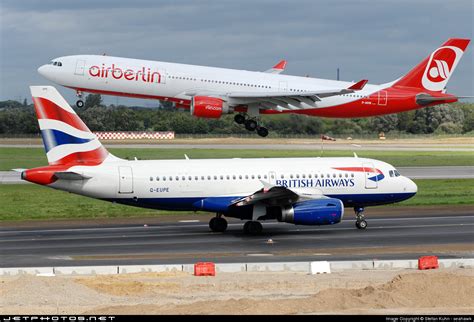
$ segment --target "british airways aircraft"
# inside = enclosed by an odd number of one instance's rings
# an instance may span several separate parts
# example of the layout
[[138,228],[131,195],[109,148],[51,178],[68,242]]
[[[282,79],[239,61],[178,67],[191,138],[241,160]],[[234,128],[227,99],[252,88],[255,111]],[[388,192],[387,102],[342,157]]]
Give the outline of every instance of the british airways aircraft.
[[31,86],[31,90],[49,166],[22,170],[22,180],[90,197],[132,206],[159,209],[186,211],[204,211],[217,213],[209,222],[210,230],[221,233],[228,227],[224,216],[246,220],[243,230],[247,233],[258,233],[262,231],[261,220],[274,220],[301,225],[325,225],[336,224],[342,220],[345,207],[353,207],[356,213],[356,227],[364,230],[367,226],[363,213],[364,207],[398,202],[414,196],[418,190],[416,184],[400,174],[393,166],[377,160],[361,158],[291,158],[172,160],[125,160],[115,157],[106,150],[54,87],[46,86]]
[[437,49],[404,76],[394,81],[379,85],[366,84],[368,80],[362,80],[356,83],[306,77],[289,76],[279,74],[285,69],[286,61],[282,61],[265,72],[238,70],[95,55],[80,55],[60,57],[39,68],[38,72],[49,80],[75,90],[80,99],[75,103],[79,107],[83,107],[82,93],[86,92],[170,101],[175,102],[177,107],[188,108],[193,116],[207,118],[219,118],[224,114],[237,113],[234,118],[236,123],[245,125],[246,130],[257,132],[262,137],[268,136],[268,131],[260,122],[259,114],[297,113],[313,116],[339,118],[357,118],[396,113],[444,103],[455,103],[460,97],[445,93],[445,87],[470,41],[469,39],[454,39],[449,40]]

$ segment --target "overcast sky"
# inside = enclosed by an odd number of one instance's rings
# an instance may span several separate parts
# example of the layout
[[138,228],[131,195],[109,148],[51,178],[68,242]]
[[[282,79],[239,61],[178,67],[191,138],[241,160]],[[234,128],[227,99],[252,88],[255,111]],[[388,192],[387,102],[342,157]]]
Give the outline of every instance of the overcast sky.
[[[350,81],[366,78],[372,83],[384,83],[400,77],[450,37],[472,38],[474,25],[473,18],[474,0],[436,0],[416,1],[412,0],[342,1],[271,1],[245,0],[223,1],[163,1],[119,0],[109,1],[87,0],[75,1],[31,0],[0,0],[0,100],[30,98],[28,85],[51,84],[37,73],[37,67],[59,56],[81,54],[100,54],[250,70],[266,70],[283,58],[288,60],[286,74],[335,79],[337,66],[341,69],[341,79]],[[473,95],[473,46],[472,42],[448,84],[448,92],[460,95]],[[139,105],[156,105],[156,102],[110,97],[104,97],[106,102]],[[72,102],[75,96],[72,90],[60,87],[60,91]]]

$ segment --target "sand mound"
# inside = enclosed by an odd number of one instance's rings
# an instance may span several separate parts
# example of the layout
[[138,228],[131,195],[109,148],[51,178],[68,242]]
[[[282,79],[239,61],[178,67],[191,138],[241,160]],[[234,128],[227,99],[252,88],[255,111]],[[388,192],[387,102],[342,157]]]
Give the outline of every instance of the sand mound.
[[282,299],[255,299],[242,297],[237,299],[220,300],[216,298],[212,301],[197,301],[192,303],[177,305],[146,305],[114,306],[104,307],[84,313],[89,314],[287,314],[310,313],[330,313],[334,312],[345,313],[402,312],[408,313],[414,312],[410,309],[417,308],[417,312],[427,311],[425,312],[452,313],[457,312],[461,313],[474,312],[474,277],[447,273],[427,272],[419,272],[398,275],[390,281],[380,285],[354,289],[329,288],[309,297]]

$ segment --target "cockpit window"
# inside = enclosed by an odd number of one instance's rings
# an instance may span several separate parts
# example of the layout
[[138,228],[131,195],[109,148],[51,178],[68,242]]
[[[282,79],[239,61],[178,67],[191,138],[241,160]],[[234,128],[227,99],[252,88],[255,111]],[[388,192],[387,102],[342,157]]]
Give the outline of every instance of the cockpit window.
[[53,61],[50,63],[54,66],[62,66],[62,63],[57,61]]
[[394,177],[394,171],[392,170],[389,171],[389,176],[392,177]]
[[394,173],[396,177],[397,177],[401,176],[399,172],[396,170],[394,170]]

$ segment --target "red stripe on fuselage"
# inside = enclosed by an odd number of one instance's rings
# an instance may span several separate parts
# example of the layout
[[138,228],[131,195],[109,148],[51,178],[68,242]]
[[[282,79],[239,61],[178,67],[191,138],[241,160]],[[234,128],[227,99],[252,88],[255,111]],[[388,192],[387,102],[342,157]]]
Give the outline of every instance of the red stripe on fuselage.
[[332,168],[334,169],[343,171],[362,172],[370,172],[382,174],[381,170],[375,168],[361,167],[340,167],[336,168]]
[[79,130],[89,132],[91,131],[87,127],[77,115],[69,112],[65,110],[53,102],[47,99],[39,97],[33,97],[35,108],[38,119],[49,119],[61,121]]

